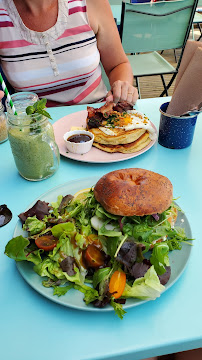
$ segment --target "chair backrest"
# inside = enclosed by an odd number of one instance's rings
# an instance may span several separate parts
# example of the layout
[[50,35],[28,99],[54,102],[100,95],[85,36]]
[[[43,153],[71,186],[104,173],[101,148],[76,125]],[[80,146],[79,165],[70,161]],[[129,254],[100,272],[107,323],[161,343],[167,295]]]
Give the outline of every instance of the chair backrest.
[[136,3],[130,4],[123,2],[122,5],[122,13],[120,31],[121,38],[123,47],[126,53],[146,52],[178,48],[182,48],[184,47],[189,36],[192,23],[197,5],[197,0],[178,0],[174,1],[163,1],[151,3]]
[[201,10],[202,6],[202,0],[198,0],[197,8],[200,8]]
[[122,4],[122,0],[109,0],[110,5],[121,5]]

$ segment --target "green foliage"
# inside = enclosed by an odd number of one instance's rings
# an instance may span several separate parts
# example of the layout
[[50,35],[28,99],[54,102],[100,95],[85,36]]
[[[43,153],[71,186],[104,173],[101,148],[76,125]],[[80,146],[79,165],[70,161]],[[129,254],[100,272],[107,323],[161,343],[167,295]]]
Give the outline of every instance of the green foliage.
[[26,110],[27,115],[40,114],[50,119],[52,119],[49,113],[45,110],[47,101],[47,99],[43,98],[40,100],[39,100],[32,105],[27,107]]
[[112,299],[110,303],[110,304],[114,309],[116,315],[121,319],[123,319],[123,317],[126,313],[126,312],[123,308],[121,304],[116,302]]
[[65,295],[69,290],[73,288],[74,285],[72,284],[70,284],[66,286],[54,286],[54,288],[53,295],[57,295],[59,297]]

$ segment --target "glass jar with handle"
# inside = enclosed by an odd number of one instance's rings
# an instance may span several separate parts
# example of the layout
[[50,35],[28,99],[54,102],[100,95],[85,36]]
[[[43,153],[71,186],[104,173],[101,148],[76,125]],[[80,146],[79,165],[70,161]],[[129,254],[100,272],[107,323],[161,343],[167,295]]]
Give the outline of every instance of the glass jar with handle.
[[54,174],[59,167],[60,157],[58,147],[55,141],[53,128],[47,116],[39,113],[34,113],[27,116],[26,108],[33,105],[38,99],[37,95],[33,93],[25,93],[17,93],[11,96],[17,114],[16,116],[7,101],[6,103],[8,126],[8,137],[16,166],[21,176],[30,181],[39,181],[48,178]]
[[0,143],[1,143],[7,140],[8,137],[7,130],[6,115],[4,111],[4,107],[1,101],[0,102]]

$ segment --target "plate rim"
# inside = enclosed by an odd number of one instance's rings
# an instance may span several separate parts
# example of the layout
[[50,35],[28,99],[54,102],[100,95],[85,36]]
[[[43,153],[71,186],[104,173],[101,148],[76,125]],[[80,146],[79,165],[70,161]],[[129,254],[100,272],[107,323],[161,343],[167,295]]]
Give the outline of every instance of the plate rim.
[[[77,310],[98,312],[109,311],[115,310],[110,306],[102,308],[97,308],[90,305],[85,305],[82,307],[72,304],[68,304],[62,301],[62,297],[58,297],[55,295],[48,295],[42,291],[46,289],[43,287],[42,282],[43,278],[41,277],[31,269],[34,275],[36,274],[41,280],[40,289],[29,281],[25,275],[23,267],[34,267],[33,263],[29,262],[21,261],[16,261],[16,265],[19,272],[22,277],[27,283],[30,286],[37,292],[41,295],[58,304],[67,307],[72,308]],[[79,184],[92,181],[96,182],[100,177],[96,175],[92,176],[69,181],[56,186],[43,193],[30,203],[28,207],[23,211],[27,210],[35,204],[37,200],[47,201],[47,199],[45,200],[43,198],[48,196],[50,193],[59,191],[59,189],[68,187],[71,185],[77,186]],[[183,273],[190,259],[191,252],[192,250],[192,246],[189,246],[189,252],[188,250],[187,260],[184,262],[181,270],[176,277],[172,281],[165,285],[165,290],[161,293],[160,297],[171,287],[176,283]],[[138,306],[150,301],[151,300],[147,300],[133,299],[129,299],[136,302],[134,303],[124,304],[122,309],[127,309]],[[16,224],[14,230],[13,237],[19,236],[19,230],[22,234],[23,231],[21,225],[20,218]],[[192,232],[190,224],[185,214],[183,214],[184,221],[188,227],[189,231],[189,235],[192,240]],[[76,294],[79,290],[72,289]],[[188,244],[182,244],[183,247],[188,246]],[[176,205],[180,206],[175,201],[174,201]],[[56,196],[60,195],[58,192]],[[93,183],[91,186],[95,185]],[[178,251],[177,249],[173,251]]]

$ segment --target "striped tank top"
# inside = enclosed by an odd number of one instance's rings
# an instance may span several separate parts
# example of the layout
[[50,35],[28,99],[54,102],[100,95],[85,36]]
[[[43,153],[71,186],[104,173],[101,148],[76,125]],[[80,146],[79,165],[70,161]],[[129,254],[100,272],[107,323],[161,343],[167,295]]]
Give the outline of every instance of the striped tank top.
[[101,77],[100,56],[95,35],[88,21],[86,6],[86,0],[58,0],[58,4],[59,8],[57,21],[55,25],[46,31],[42,32],[32,31],[25,26],[12,0],[0,0],[0,64],[7,79],[12,86],[17,92],[22,91],[30,91],[38,94],[39,98],[48,98],[47,106],[69,105],[98,102],[102,100],[105,96],[107,91]]

